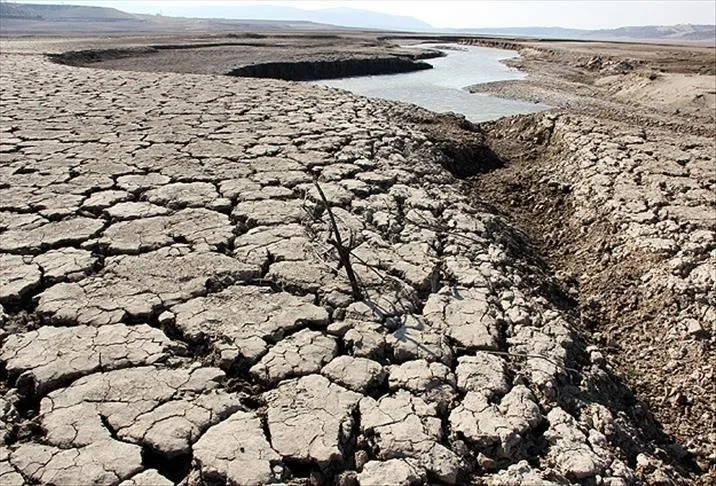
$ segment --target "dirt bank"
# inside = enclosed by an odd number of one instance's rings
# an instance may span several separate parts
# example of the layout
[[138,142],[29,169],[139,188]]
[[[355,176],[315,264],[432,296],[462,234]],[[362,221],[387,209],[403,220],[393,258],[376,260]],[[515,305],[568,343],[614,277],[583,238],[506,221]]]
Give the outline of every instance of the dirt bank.
[[342,78],[354,76],[361,76],[403,73],[433,68],[430,64],[397,57],[384,57],[382,58],[357,58],[328,61],[271,62],[267,63],[254,64],[233,69],[227,74],[231,76],[245,77],[268,78],[297,81],[301,81]]
[[[716,50],[708,47],[658,46],[645,44],[536,41],[509,44],[521,53],[519,58],[506,61],[509,65],[528,72],[528,78],[523,81],[498,82],[472,86],[469,90],[510,98],[541,102],[575,113],[646,127],[663,128],[685,134],[716,135]],[[472,40],[467,42],[491,45],[496,41]]]
[[529,70],[528,80],[476,86],[471,89],[513,98],[547,102],[559,108],[550,113],[512,118],[481,125],[487,144],[503,163],[495,170],[470,180],[464,189],[495,205],[536,243],[567,291],[579,302],[582,329],[590,334],[612,368],[631,386],[668,431],[696,458],[705,475],[700,480],[707,485],[714,477],[716,465],[716,390],[714,383],[716,312],[716,256],[716,169],[714,131],[716,83],[710,67],[714,61],[714,49],[562,43],[524,43],[519,49],[523,57],[510,64]]
[[427,69],[433,66],[419,60],[445,56],[441,51],[426,49],[403,49],[389,42],[364,35],[313,35],[260,35],[243,39],[238,36],[226,36],[201,39],[166,38],[159,42],[106,49],[81,49],[49,54],[51,60],[68,65],[100,68],[154,72],[158,71],[206,74],[227,74],[233,76],[256,77],[290,80],[312,80],[364,75],[391,74]]
[[664,426],[696,458],[704,471],[713,471],[715,443],[714,332],[716,328],[714,285],[716,278],[716,233],[714,141],[706,137],[676,135],[671,132],[638,128],[614,122],[562,113],[513,118],[483,126],[489,145],[503,163],[502,167],[469,181],[464,189],[495,205],[536,243],[566,290],[579,304],[581,329],[590,335],[612,368],[630,385]]

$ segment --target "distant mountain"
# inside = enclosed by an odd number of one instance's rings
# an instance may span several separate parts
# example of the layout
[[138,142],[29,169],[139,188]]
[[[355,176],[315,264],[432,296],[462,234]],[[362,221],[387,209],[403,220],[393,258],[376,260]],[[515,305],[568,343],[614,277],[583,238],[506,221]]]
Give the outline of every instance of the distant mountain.
[[355,9],[343,8],[333,8],[316,11],[317,16],[312,21],[350,27],[357,27],[384,30],[419,31],[434,30],[432,26],[418,19],[407,16],[400,16]]
[[412,17],[393,15],[358,9],[346,8],[332,8],[316,10],[307,10],[296,8],[262,4],[241,6],[223,5],[207,5],[199,7],[177,7],[173,11],[182,16],[198,18],[247,19],[293,21],[306,21],[348,27],[367,29],[407,31],[416,31],[435,30],[431,25]]
[[258,20],[235,20],[216,18],[185,18],[154,15],[132,14],[111,8],[68,5],[50,5],[13,3],[0,0],[0,35],[49,34],[117,33],[192,32],[237,31],[249,32],[288,31],[292,30],[311,31],[341,30],[341,27],[304,21]]
[[[263,4],[240,6],[210,4],[193,7],[185,7],[177,6],[172,10],[182,17],[189,18],[239,20],[258,20],[310,22],[337,26],[367,29],[407,31],[419,31],[434,30],[430,25],[412,17],[385,14],[365,10],[345,8],[331,8],[319,10],[306,10],[297,8],[276,6]],[[66,5],[46,5],[0,2],[0,18],[53,21],[82,21],[82,22],[136,20],[153,16],[131,14],[110,8]]]
[[181,3],[174,4],[172,11],[176,16],[132,14],[111,8],[68,5],[52,5],[13,3],[0,0],[0,31],[4,34],[30,33],[89,32],[147,32],[240,30],[244,31],[317,30],[373,29],[383,31],[400,31],[436,34],[441,33],[555,39],[617,41],[693,42],[716,45],[716,25],[636,26],[595,30],[570,29],[558,27],[477,28],[451,29],[436,29],[424,22],[413,17],[385,14],[360,9],[338,8],[311,10],[262,4],[236,6],[228,4],[211,4],[183,7]]
[[597,30],[592,33],[593,36],[604,36],[608,35],[617,38],[648,39],[683,40],[695,41],[706,40],[710,40],[716,44],[716,25],[696,25],[686,24],[684,25],[662,26],[639,26],[625,27],[609,30]]
[[22,4],[18,3],[0,2],[0,18],[54,21],[98,21],[137,20],[138,16],[131,14],[112,8],[70,5]]
[[0,18],[25,19],[38,19],[42,17],[38,13],[34,12],[25,5],[10,3],[0,2]]
[[433,29],[430,25],[412,17],[384,14],[360,9],[334,8],[319,10],[306,10],[290,7],[282,7],[263,4],[244,6],[213,4],[190,7],[175,6],[172,11],[176,16],[132,14],[111,8],[67,5],[49,5],[14,3],[0,1],[0,31],[6,34],[40,32],[68,32],[139,31],[143,32],[168,31],[177,28],[184,30],[219,30],[234,29],[263,30],[298,29],[309,30],[326,29],[331,30],[351,28],[387,31],[429,31]]
[[687,25],[661,26],[631,26],[612,29],[587,30],[579,29],[571,29],[556,27],[536,27],[461,29],[450,29],[451,32],[467,33],[479,35],[514,36],[553,39],[593,40],[616,41],[634,41],[638,40],[665,41],[679,41],[702,42],[710,41],[716,45],[716,25]]

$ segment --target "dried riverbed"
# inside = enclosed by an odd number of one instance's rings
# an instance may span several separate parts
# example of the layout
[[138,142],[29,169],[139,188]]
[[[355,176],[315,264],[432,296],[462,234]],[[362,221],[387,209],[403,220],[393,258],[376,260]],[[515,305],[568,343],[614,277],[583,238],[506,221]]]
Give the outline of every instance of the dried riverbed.
[[[605,484],[694,480],[700,467],[676,445],[609,366],[582,319],[579,297],[555,275],[527,234],[493,204],[500,200],[469,192],[454,175],[497,174],[520,137],[530,136],[526,148],[535,149],[555,136],[569,143],[575,123],[588,138],[602,129],[557,113],[532,115],[529,131],[503,128],[504,142],[465,122],[402,105],[296,83],[190,74],[101,70],[60,66],[5,40],[0,69],[2,115],[0,121],[0,299],[3,325],[0,472],[2,484],[204,484],[213,482],[365,485],[427,483],[513,484],[578,481]],[[351,251],[363,298],[357,301],[330,240],[329,214],[313,182],[316,177]],[[686,162],[688,180],[704,162],[695,155]],[[710,229],[688,233],[698,246]],[[691,211],[673,216],[694,225]],[[580,196],[594,181],[570,189]],[[566,158],[565,171],[579,168]]]

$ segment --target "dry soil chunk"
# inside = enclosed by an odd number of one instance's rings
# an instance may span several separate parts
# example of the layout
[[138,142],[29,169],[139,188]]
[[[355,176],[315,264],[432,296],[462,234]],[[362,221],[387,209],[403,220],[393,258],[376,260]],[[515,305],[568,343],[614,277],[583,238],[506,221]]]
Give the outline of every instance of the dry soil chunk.
[[425,360],[414,360],[392,367],[388,379],[388,383],[391,390],[404,389],[423,397],[426,401],[436,403],[442,408],[447,407],[455,396],[455,378],[449,367],[437,362],[430,363]]
[[107,190],[94,193],[87,198],[82,204],[82,208],[90,211],[104,209],[120,202],[126,201],[130,196],[129,192],[118,190]]
[[224,373],[214,368],[188,368],[171,369],[152,367],[138,367],[93,374],[79,379],[66,388],[52,392],[41,401],[42,426],[46,431],[46,442],[63,448],[87,446],[112,437],[105,425],[110,426],[120,440],[148,446],[170,457],[190,452],[192,443],[209,427],[237,410],[239,405],[238,398],[217,388]]
[[25,486],[25,481],[21,474],[16,471],[9,461],[10,456],[10,452],[5,446],[0,446],[0,484],[7,486]]
[[555,482],[544,479],[540,471],[532,468],[526,460],[522,460],[517,463],[510,466],[506,469],[486,478],[485,483],[490,486],[521,486],[525,485],[544,486],[555,486],[560,483]]
[[243,195],[245,194],[261,192],[261,185],[248,179],[241,178],[239,179],[234,179],[222,181],[219,186],[219,192],[225,197],[233,200],[236,199],[244,200]]
[[13,451],[9,460],[25,477],[42,484],[71,485],[89,484],[98,485],[107,485],[114,484],[134,474],[142,469],[141,447],[135,445],[110,439],[103,439],[84,447],[65,449],[39,444],[26,444]]
[[169,184],[147,191],[144,196],[149,202],[166,206],[172,208],[197,207],[204,207],[212,209],[227,209],[230,205],[230,201],[220,196],[216,188],[213,184],[206,182],[197,182],[185,183],[182,182]]
[[172,215],[151,217],[126,221],[117,222],[108,227],[98,241],[101,245],[105,246],[113,253],[135,253],[152,250],[172,244],[178,240],[193,244],[203,244],[211,246],[227,246],[233,237],[233,227],[227,215],[205,209],[184,209]]
[[418,461],[411,459],[396,459],[398,458],[385,461],[370,461],[365,464],[362,471],[357,477],[360,486],[411,486],[425,483],[425,471],[417,465]]
[[235,206],[232,216],[244,222],[249,229],[257,226],[278,225],[299,222],[306,214],[302,208],[300,202],[296,200],[257,200],[241,202]]
[[184,150],[193,156],[199,158],[221,157],[232,158],[236,158],[241,152],[241,147],[215,140],[201,140],[190,143],[186,146]]
[[326,310],[285,292],[273,292],[268,289],[252,286],[232,286],[220,292],[191,300],[172,309],[175,314],[176,327],[187,337],[192,340],[200,340],[204,336],[210,336],[213,341],[220,340],[234,346],[239,354],[252,363],[262,356],[268,347],[265,339],[276,340],[281,338],[284,334],[307,324],[315,324],[326,325],[329,317]]
[[17,213],[6,211],[0,211],[0,230],[24,229],[28,229],[40,226],[48,222],[48,220],[36,214],[24,213]]
[[480,289],[452,288],[444,288],[438,292],[430,295],[423,309],[423,314],[427,322],[435,329],[444,329],[450,337],[466,348],[497,349],[499,344],[499,330],[496,320],[491,314],[486,292]]
[[504,396],[499,405],[489,403],[484,394],[473,392],[468,392],[460,405],[451,412],[449,419],[453,431],[462,433],[468,440],[482,447],[496,447],[495,453],[508,457],[513,449],[522,441],[522,435],[541,423],[543,418],[532,394],[525,386],[517,385],[508,394]]
[[281,458],[271,446],[264,435],[260,418],[252,413],[239,411],[220,423],[208,429],[201,438],[193,447],[193,455],[204,477],[211,478],[232,484],[245,485],[258,485],[268,483],[275,479],[272,473],[272,463],[280,462]]
[[378,386],[384,381],[385,375],[383,368],[380,364],[372,360],[364,358],[347,356],[339,356],[334,359],[322,369],[322,374],[337,383],[357,392],[362,393]]
[[[355,265],[356,270],[364,281],[375,280],[377,276],[372,268],[390,268],[392,273],[398,276],[410,285],[416,288],[428,288],[433,271],[434,264],[430,255],[427,244],[406,243],[389,248],[382,248],[376,245],[364,244],[355,249],[354,254],[361,260],[360,264]],[[360,233],[360,229],[355,230],[351,233]],[[343,234],[350,234],[351,231],[344,231]]]
[[34,253],[57,246],[80,243],[92,237],[104,227],[104,221],[83,217],[77,217],[58,221],[53,221],[38,227],[27,229],[10,230],[0,234],[0,251]]
[[337,352],[337,343],[333,338],[316,331],[304,329],[282,340],[270,349],[266,355],[255,365],[250,369],[251,373],[264,382],[277,382],[289,377],[300,376],[318,372],[323,366],[334,358]]
[[285,225],[253,228],[246,233],[235,238],[234,245],[235,249],[234,256],[241,261],[248,263],[255,263],[262,265],[269,260],[277,262],[289,260],[303,260],[309,258],[312,246],[306,235],[305,230],[300,224],[287,224]]
[[267,274],[266,278],[283,286],[289,289],[295,288],[303,292],[319,292],[326,294],[336,290],[350,293],[347,279],[341,275],[335,275],[327,265],[320,261],[302,260],[300,261],[284,261],[275,263],[271,265]]
[[113,206],[106,209],[105,212],[110,218],[120,220],[140,218],[144,218],[166,214],[170,212],[167,208],[143,201],[139,202],[121,202]]
[[406,391],[401,390],[391,396],[385,396],[377,400],[367,397],[361,400],[360,407],[362,432],[373,437],[380,450],[379,459],[387,459],[429,450],[435,442],[440,440],[442,436],[442,428],[435,406],[429,404]]
[[464,392],[471,391],[481,393],[491,398],[495,395],[503,395],[509,391],[509,385],[506,372],[507,372],[504,360],[497,356],[482,352],[478,352],[473,356],[465,356],[458,358],[458,365],[455,372],[457,377],[457,388]]
[[343,335],[343,341],[351,350],[353,355],[357,357],[374,358],[380,358],[384,356],[387,347],[386,338],[381,325],[375,322],[359,320],[348,320],[346,321],[336,322],[332,326],[336,328],[342,328],[346,329]]
[[[345,207],[349,205],[354,196],[352,193],[337,183],[321,183],[320,185],[323,192],[329,205]],[[323,205],[322,199],[316,187],[312,185],[307,192],[307,196],[316,203]]]
[[354,424],[352,414],[361,398],[359,394],[349,391],[319,375],[311,375],[282,383],[279,387],[264,394],[268,407],[268,424],[274,449],[284,458],[302,461],[314,460],[320,465],[325,466],[335,461],[342,461],[344,447],[350,439],[351,431]]
[[394,183],[395,179],[394,175],[370,171],[372,172],[364,172],[357,174],[356,179],[357,179],[372,185],[376,185],[384,189],[388,188]]
[[287,187],[279,186],[264,186],[258,190],[242,192],[238,197],[238,201],[259,200],[268,200],[285,199],[293,197],[294,195],[293,191]]
[[462,467],[459,458],[450,450],[440,444],[443,434],[441,421],[434,406],[401,389],[393,396],[385,396],[377,401],[368,397],[362,399],[360,403],[361,425],[361,432],[372,441],[379,452],[377,457],[382,460],[409,457],[416,459],[422,467],[430,471],[446,483],[455,483]]
[[42,269],[44,278],[52,282],[66,280],[76,280],[84,277],[86,273],[90,271],[95,264],[96,260],[89,251],[72,248],[62,248],[57,250],[51,250],[35,257],[33,262],[38,264]]
[[131,192],[142,191],[150,188],[167,184],[171,179],[164,175],[157,173],[149,173],[144,175],[128,175],[122,176],[117,179],[117,185],[123,189]]
[[173,486],[174,483],[160,474],[156,469],[148,469],[120,483],[120,486]]
[[27,293],[40,284],[42,276],[40,269],[37,264],[31,262],[29,258],[15,255],[0,254],[0,302],[4,302],[21,299]]
[[387,344],[393,348],[395,359],[399,361],[404,361],[416,359],[424,359],[430,361],[439,361],[448,365],[452,360],[452,351],[443,334],[426,325],[424,321],[411,315],[406,315],[402,325],[391,335],[387,336]]
[[328,181],[332,181],[349,178],[360,171],[360,167],[356,165],[347,163],[335,163],[324,167],[321,171],[321,179]]
[[552,457],[557,469],[572,480],[581,480],[603,473],[605,468],[608,464],[603,454],[595,454],[589,444],[588,438],[581,430],[576,420],[562,409],[558,407],[550,411],[547,416],[550,426],[543,436],[550,442],[549,456]]
[[91,373],[101,368],[105,371],[127,367],[153,364],[168,357],[171,349],[177,346],[159,330],[146,325],[126,326],[124,323],[99,327],[79,326],[68,328],[41,327],[37,330],[9,336],[0,350],[0,357],[11,376],[19,375],[17,380],[18,386],[31,385],[36,394],[40,395],[71,379]]
[[253,278],[261,269],[243,264],[225,255],[208,252],[194,252],[186,245],[176,245],[140,255],[126,255],[107,258],[104,274],[89,277],[77,283],[63,283],[55,285],[41,294],[37,309],[40,314],[55,321],[97,325],[119,322],[126,317],[145,318],[162,305],[169,305],[205,293],[207,286],[214,282],[235,282]]

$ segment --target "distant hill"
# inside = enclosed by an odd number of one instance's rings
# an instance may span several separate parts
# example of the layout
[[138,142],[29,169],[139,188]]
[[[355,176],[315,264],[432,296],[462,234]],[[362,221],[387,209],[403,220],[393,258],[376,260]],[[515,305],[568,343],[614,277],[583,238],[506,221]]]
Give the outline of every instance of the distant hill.
[[13,19],[38,19],[42,17],[39,14],[30,9],[25,5],[10,3],[0,2],[0,18]]
[[237,6],[227,5],[204,5],[200,7],[187,7],[178,9],[182,16],[198,18],[251,19],[290,21],[306,21],[348,27],[383,30],[414,31],[435,30],[432,26],[413,17],[393,15],[358,9],[346,8],[334,8],[311,10],[262,4]]
[[358,9],[338,8],[311,10],[262,4],[253,5],[207,4],[191,7],[174,6],[174,10],[184,17],[134,14],[111,8],[67,5],[42,5],[0,1],[0,33],[4,35],[35,33],[63,33],[217,31],[343,30],[348,29],[370,29],[384,31],[398,31],[436,34],[441,33],[580,40],[622,41],[691,42],[716,45],[716,25],[636,26],[596,30],[569,29],[558,27],[436,29],[424,22],[409,16],[391,15]]
[[593,36],[612,36],[616,38],[651,39],[684,40],[694,41],[709,40],[716,43],[716,25],[695,25],[687,24],[685,25],[663,26],[643,26],[625,27],[609,30],[597,30],[592,33]]
[[111,8],[69,5],[49,5],[14,3],[0,1],[0,35],[48,34],[138,33],[181,32],[244,31],[246,32],[298,30],[302,31],[333,30],[340,30],[341,27],[300,20],[236,20],[216,18],[186,18],[155,15],[132,14]]
[[117,21],[137,20],[138,16],[131,14],[112,8],[70,5],[19,4],[6,2],[0,2],[0,18],[36,20],[57,21]]
[[612,29],[587,30],[577,29],[569,29],[557,27],[526,27],[508,28],[450,29],[451,32],[481,35],[513,36],[558,39],[624,41],[648,40],[655,41],[666,41],[709,42],[716,45],[716,25],[688,25],[660,26],[630,26]]
[[0,31],[6,34],[25,32],[136,31],[165,31],[179,28],[183,30],[216,30],[257,28],[266,29],[337,29],[352,28],[388,31],[428,31],[433,29],[430,25],[412,17],[392,15],[357,9],[335,8],[316,10],[306,10],[290,7],[279,7],[265,4],[242,6],[211,4],[194,7],[176,7],[183,17],[173,17],[161,15],[145,15],[128,13],[112,8],[65,5],[46,5],[0,2]]

